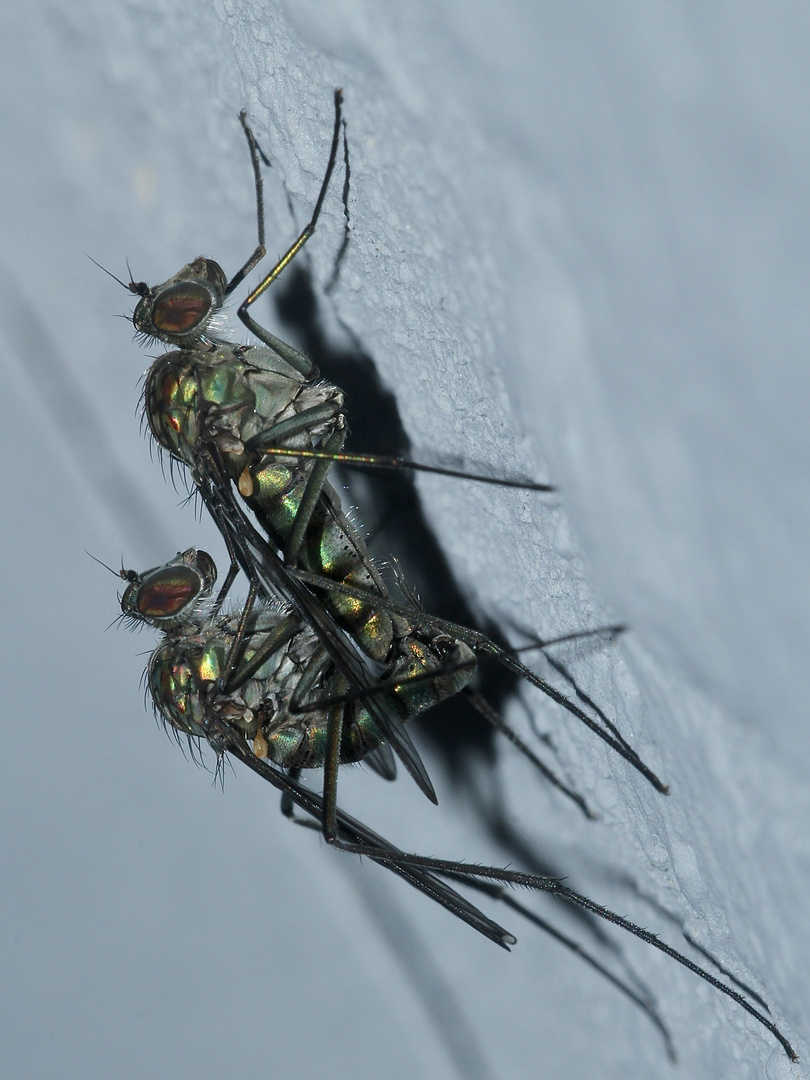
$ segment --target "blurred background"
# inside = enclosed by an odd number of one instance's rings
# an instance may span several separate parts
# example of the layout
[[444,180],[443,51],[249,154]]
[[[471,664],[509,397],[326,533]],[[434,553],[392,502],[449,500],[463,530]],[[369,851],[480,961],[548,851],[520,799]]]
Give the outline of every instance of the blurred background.
[[682,928],[763,996],[804,1060],[792,1067],[772,1037],[731,1003],[651,949],[522,893],[520,899],[582,941],[619,975],[654,994],[688,1077],[805,1076],[810,938],[803,915],[810,876],[807,697],[810,479],[808,336],[808,13],[797,2],[524,4],[331,2],[80,2],[3,6],[0,352],[4,383],[2,613],[8,677],[1,772],[3,1073],[17,1077],[269,1076],[642,1077],[675,1075],[655,1026],[608,982],[511,911],[486,908],[520,939],[506,955],[377,867],[338,855],[278,815],[276,797],[253,777],[226,772],[224,792],[173,748],[144,707],[139,679],[154,638],[113,628],[119,583],[87,556],[144,569],[195,543],[225,560],[220,539],[168,483],[139,428],[139,380],[150,358],[131,338],[132,297],[88,260],[88,254],[122,279],[161,281],[201,252],[233,272],[256,244],[253,186],[237,113],[244,107],[273,166],[265,172],[269,256],[281,253],[310,215],[327,158],[334,87],[343,86],[351,164],[351,243],[327,294],[344,231],[339,173],[297,277],[280,283],[256,317],[354,377],[348,407],[357,449],[381,449],[371,420],[388,393],[415,458],[459,461],[552,481],[560,492],[547,498],[426,476],[415,483],[422,507],[399,501],[399,516],[360,481],[351,489],[360,519],[394,549],[431,550],[414,574],[430,609],[546,636],[622,620],[632,631],[614,646],[571,649],[564,660],[673,791],[666,799],[536,694],[502,686],[497,702],[514,725],[552,734],[559,767],[600,815],[592,824],[547,789],[514,753],[444,731],[442,742],[419,736],[441,803],[432,808],[406,777],[389,786],[363,770],[347,772],[340,803],[402,847],[447,857],[545,867],[684,950]]

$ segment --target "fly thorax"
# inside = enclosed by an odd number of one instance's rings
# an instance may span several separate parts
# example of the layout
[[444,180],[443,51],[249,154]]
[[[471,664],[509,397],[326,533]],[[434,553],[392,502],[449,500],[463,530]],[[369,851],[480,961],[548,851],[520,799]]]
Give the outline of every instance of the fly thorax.
[[269,377],[274,375],[285,380],[290,384],[297,384],[302,387],[306,382],[306,378],[274,349],[266,345],[242,347],[242,352],[246,365],[256,372],[256,376],[261,378],[268,377],[268,385],[270,385]]
[[294,403],[301,390],[300,377],[294,378],[275,372],[248,370],[245,374],[245,380],[255,399],[255,415],[252,422],[256,430],[252,434],[294,414]]

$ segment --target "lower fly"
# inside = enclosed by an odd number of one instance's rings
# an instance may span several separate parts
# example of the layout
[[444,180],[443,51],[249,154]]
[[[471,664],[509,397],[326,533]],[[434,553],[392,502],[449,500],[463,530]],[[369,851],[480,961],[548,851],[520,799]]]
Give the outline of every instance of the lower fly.
[[[218,604],[205,608],[217,575],[211,556],[192,548],[148,572],[121,571],[128,585],[120,601],[123,618],[159,628],[165,637],[148,661],[147,686],[158,714],[173,731],[211,746],[219,756],[228,751],[282,792],[282,809],[292,817],[296,806],[316,822],[326,840],[341,851],[365,856],[391,870],[490,939],[507,948],[517,940],[446,883],[463,884],[505,902],[545,929],[546,925],[503,891],[509,885],[551,894],[634,935],[673,959],[735,1002],[774,1035],[792,1061],[797,1054],[776,1026],[747,998],[660,940],[657,936],[568,887],[560,879],[508,869],[406,853],[339,809],[327,779],[331,757],[338,764],[365,760],[385,744],[361,701],[344,698],[345,681],[320,645],[317,636],[297,613],[268,604],[255,604],[243,632],[236,664],[229,663],[241,617],[223,614]],[[456,674],[464,685],[467,679],[462,654],[438,673],[402,671],[398,684],[377,689],[379,696],[395,698],[394,708],[422,710],[424,685],[413,699],[407,692],[409,681],[428,686],[436,704],[456,691],[446,680]],[[301,769],[323,766],[327,774],[322,798],[299,783]],[[619,983],[659,1028],[671,1052],[669,1034],[649,1001]],[[224,687],[220,681],[227,665],[231,670]]]
[[422,618],[425,626],[401,642],[394,662],[358,691],[342,673],[309,624],[294,609],[263,601],[237,614],[221,616],[222,593],[202,618],[200,606],[210,597],[217,576],[215,564],[206,552],[191,548],[143,574],[121,571],[128,584],[120,602],[124,619],[162,629],[167,636],[150,661],[147,683],[159,712],[175,730],[212,743],[211,718],[222,707],[234,722],[241,715],[240,732],[252,743],[255,754],[289,770],[324,767],[330,726],[339,723],[341,732],[337,766],[363,760],[389,779],[394,778],[393,760],[370,703],[404,723],[459,693],[466,692],[472,705],[532,763],[539,773],[591,815],[583,799],[557,777],[469,684],[477,670],[476,653],[462,638],[470,631],[450,623],[441,624],[413,608],[399,607],[413,621]]
[[[217,606],[203,615],[201,604],[209,597],[216,578],[216,567],[207,552],[189,549],[163,565],[141,574],[124,572],[128,585],[120,601],[124,618],[164,629],[165,639],[151,657],[146,683],[160,715],[177,731],[217,746],[217,732],[230,728],[252,743],[254,754],[289,770],[320,768],[324,765],[330,715],[339,710],[343,717],[339,764],[358,762],[380,753],[384,737],[360,697],[347,693],[349,687],[312,630],[295,611],[265,602],[253,606],[239,645],[234,645],[242,615],[219,615]],[[464,644],[445,635],[438,652],[434,634],[429,641],[409,640],[409,647],[374,695],[405,722],[460,691],[475,674],[474,656]]]

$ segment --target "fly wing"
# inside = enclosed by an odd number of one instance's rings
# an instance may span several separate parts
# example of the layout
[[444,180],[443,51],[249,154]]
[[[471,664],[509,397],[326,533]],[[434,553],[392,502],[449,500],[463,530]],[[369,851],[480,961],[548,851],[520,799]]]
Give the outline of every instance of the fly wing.
[[396,760],[390,747],[387,743],[383,743],[367,754],[363,760],[369,767],[385,780],[392,780],[396,779]]

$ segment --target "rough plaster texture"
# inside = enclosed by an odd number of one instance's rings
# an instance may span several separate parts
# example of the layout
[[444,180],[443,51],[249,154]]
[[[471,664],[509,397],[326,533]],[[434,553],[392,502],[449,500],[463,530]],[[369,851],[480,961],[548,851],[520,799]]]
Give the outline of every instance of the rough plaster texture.
[[[268,235],[280,251],[313,202],[323,166],[334,85],[344,86],[352,160],[352,244],[325,310],[357,338],[394,391],[415,450],[553,478],[561,494],[546,500],[432,479],[419,483],[432,521],[474,609],[552,634],[621,617],[634,628],[619,647],[574,656],[578,676],[673,787],[665,800],[541,700],[526,697],[540,726],[554,734],[561,763],[601,815],[597,825],[582,822],[506,752],[478,787],[499,789],[515,826],[572,884],[680,945],[681,926],[766,997],[804,1060],[792,1067],[772,1039],[733,1005],[654,952],[612,933],[621,957],[548,904],[536,906],[654,992],[688,1077],[802,1077],[808,1053],[807,785],[808,517],[807,363],[808,15],[800,4],[504,4],[258,3],[83,3],[4,9],[3,140],[5,152],[0,333],[5,381],[3,603],[8,680],[3,763],[3,1074],[16,1077],[283,1076],[646,1077],[675,1075],[652,1025],[602,979],[511,913],[499,914],[521,939],[507,956],[371,865],[356,866],[280,820],[269,792],[245,776],[229,776],[222,795],[144,717],[137,680],[151,639],[110,630],[115,584],[82,553],[149,566],[192,542],[222,547],[162,480],[134,419],[138,375],[147,362],[112,313],[129,311],[130,299],[83,257],[87,252],[117,274],[161,280],[200,251],[234,269],[253,243],[251,186],[235,112],[246,106],[273,165],[267,179]],[[504,861],[462,790],[451,790],[437,771],[441,807],[431,808],[405,779],[392,787],[357,771],[345,783],[345,805],[400,843],[431,853]],[[328,279],[343,227],[337,186],[307,257],[315,281]]]

